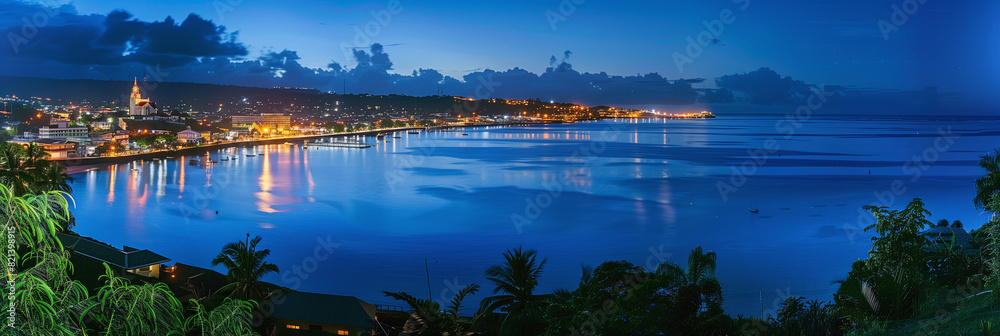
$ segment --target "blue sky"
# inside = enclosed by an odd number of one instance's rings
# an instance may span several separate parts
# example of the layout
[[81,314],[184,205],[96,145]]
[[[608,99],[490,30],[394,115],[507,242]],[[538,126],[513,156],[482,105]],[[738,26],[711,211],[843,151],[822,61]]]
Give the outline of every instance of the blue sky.
[[[372,23],[379,31],[369,41],[382,44],[394,64],[389,72],[407,75],[417,69],[436,69],[443,75],[457,78],[485,68],[501,71],[518,67],[534,73],[545,73],[550,57],[572,51],[570,61],[575,71],[630,76],[655,72],[666,78],[711,78],[768,67],[780,74],[813,84],[832,84],[885,89],[920,89],[932,85],[944,90],[986,95],[1000,82],[996,59],[1000,58],[1000,26],[989,17],[1000,11],[1000,3],[984,0],[953,2],[929,0],[885,39],[877,22],[892,22],[893,5],[902,6],[906,1],[871,0],[765,1],[756,0],[650,1],[619,2],[586,0],[553,26],[546,13],[567,13],[564,6],[572,0],[448,1],[397,0],[401,8],[386,25],[376,24],[371,13],[389,9],[391,1],[266,1],[246,0],[116,1],[74,0],[40,4],[71,4],[79,15],[107,15],[114,10],[123,10],[146,22],[162,21],[169,15],[179,22],[192,13],[238,34],[237,41],[247,48],[245,59],[254,59],[269,52],[296,51],[300,66],[323,69],[332,61],[351,69],[357,63],[341,49],[341,44],[354,45],[357,29]],[[689,41],[705,30],[704,22],[719,19],[722,10],[732,10],[735,21],[726,25],[717,39],[680,72],[673,56],[684,53]]]

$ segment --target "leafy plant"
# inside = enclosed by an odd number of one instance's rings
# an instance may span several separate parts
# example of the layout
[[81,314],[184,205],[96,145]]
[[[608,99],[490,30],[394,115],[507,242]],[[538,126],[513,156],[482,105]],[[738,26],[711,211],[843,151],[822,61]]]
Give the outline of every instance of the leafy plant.
[[255,304],[253,301],[246,301],[229,298],[225,298],[221,305],[209,311],[197,300],[193,299],[189,300],[191,314],[184,323],[185,329],[190,336],[231,336],[254,335],[251,329],[252,316],[252,310]]
[[105,280],[105,285],[100,288],[96,298],[96,302],[83,312],[84,317],[91,318],[97,322],[107,335],[181,335],[183,330],[182,309],[180,301],[176,299],[165,284],[161,283],[136,285],[132,284],[126,279],[115,275],[109,265],[105,264],[105,274],[100,277]]

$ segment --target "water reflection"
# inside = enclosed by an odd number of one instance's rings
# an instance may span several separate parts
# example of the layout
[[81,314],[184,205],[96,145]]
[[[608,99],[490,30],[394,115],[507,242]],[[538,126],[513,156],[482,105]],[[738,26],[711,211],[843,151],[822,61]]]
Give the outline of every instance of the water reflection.
[[[246,232],[262,235],[278,267],[289,267],[309,256],[314,246],[301,243],[328,235],[343,245],[329,267],[321,267],[315,276],[325,280],[305,282],[302,290],[379,299],[386,288],[376,275],[408,269],[414,259],[433,258],[453,268],[448,275],[482,283],[482,269],[509,247],[523,246],[538,249],[552,264],[540,292],[578,283],[579,264],[625,259],[642,265],[650,247],[661,247],[675,255],[685,255],[696,244],[719,252],[719,276],[727,294],[727,310],[737,314],[751,312],[760,289],[786,288],[794,280],[796,293],[821,293],[816,299],[829,300],[830,282],[846,274],[851,262],[864,255],[871,246],[850,243],[841,235],[815,236],[820,227],[838,227],[857,218],[855,208],[870,202],[873,186],[887,185],[900,174],[898,168],[934,140],[926,137],[893,137],[902,134],[933,134],[940,122],[866,122],[865,137],[844,132],[857,126],[854,120],[827,121],[802,129],[816,135],[781,142],[783,157],[773,157],[727,200],[721,199],[715,183],[729,179],[732,164],[741,162],[768,137],[780,138],[770,117],[734,117],[711,120],[630,120],[543,126],[472,129],[467,137],[458,132],[428,132],[386,142],[364,139],[377,146],[367,149],[323,148],[277,145],[210,151],[211,156],[229,155],[231,160],[197,166],[187,165],[189,157],[143,163],[143,173],[128,175],[128,165],[117,165],[75,176],[77,231],[114,244],[140,245],[177,261],[206,267],[221,246]],[[985,221],[967,200],[969,190],[953,186],[969,184],[979,172],[974,160],[1000,141],[1000,137],[979,131],[1000,128],[1000,121],[955,124],[964,137],[898,199],[921,196],[935,215],[975,225]],[[829,267],[801,274],[776,272],[789,264],[824,264]],[[519,233],[512,223],[513,215],[532,217]],[[857,174],[862,166],[884,167],[881,174]],[[751,217],[746,208],[757,208],[771,218]],[[621,134],[609,141],[602,131],[620,130]],[[404,283],[390,290],[420,291]],[[581,149],[598,147],[604,151],[581,154]],[[875,139],[885,146],[869,146]]]

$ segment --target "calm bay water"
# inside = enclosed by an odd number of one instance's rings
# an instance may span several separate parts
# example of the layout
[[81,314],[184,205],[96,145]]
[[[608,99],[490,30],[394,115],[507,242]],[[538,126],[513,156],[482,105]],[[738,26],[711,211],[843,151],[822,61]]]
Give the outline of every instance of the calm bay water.
[[[504,250],[521,246],[537,250],[547,261],[540,286],[541,292],[577,287],[582,263],[593,267],[610,260],[624,260],[646,267],[664,258],[685,265],[688,252],[696,245],[718,252],[717,274],[724,288],[727,313],[760,315],[762,291],[765,310],[776,309],[775,302],[791,295],[828,301],[853,261],[866,256],[872,236],[859,230],[870,223],[859,208],[876,203],[901,208],[914,197],[922,197],[936,219],[961,220],[969,229],[979,227],[989,216],[973,207],[974,179],[982,173],[976,165],[979,156],[1000,146],[1000,119],[976,117],[816,116],[800,124],[782,121],[783,115],[722,116],[718,119],[606,121],[544,126],[477,128],[464,131],[406,134],[368,149],[318,148],[278,145],[208,151],[213,161],[236,153],[238,160],[189,166],[187,156],[168,161],[124,164],[74,175],[76,231],[111,244],[147,248],[179,262],[206,267],[225,243],[244,239],[246,233],[263,236],[262,248],[272,249],[270,260],[283,271],[265,280],[304,291],[357,296],[372,303],[401,305],[383,296],[381,291],[405,291],[422,298],[428,293],[424,261],[428,263],[431,297],[445,301],[464,285],[477,282],[488,289],[472,299],[477,301],[492,290],[482,274],[489,265],[501,263]],[[329,258],[314,263],[317,250],[323,255],[321,239],[336,246]]]

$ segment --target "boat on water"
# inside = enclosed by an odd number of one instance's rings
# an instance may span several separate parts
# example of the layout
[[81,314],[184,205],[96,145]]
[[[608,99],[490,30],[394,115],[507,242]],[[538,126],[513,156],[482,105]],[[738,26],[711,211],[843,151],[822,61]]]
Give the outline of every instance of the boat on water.
[[286,142],[282,145],[290,146],[294,146],[295,145],[294,143]]
[[167,155],[166,159],[173,159],[176,157],[168,156]]
[[229,157],[224,157],[219,160],[223,161],[228,161],[229,159]]
[[198,163],[198,159],[190,159],[189,162],[190,165],[197,165]]
[[366,143],[357,142],[337,141],[332,141],[328,142],[321,142],[311,143],[307,146],[320,147],[324,147],[347,148],[369,148],[374,146]]
[[152,158],[152,161],[157,162],[161,160],[160,158]]
[[255,154],[246,154],[247,157],[254,157],[257,155]]
[[402,138],[400,137],[402,136],[393,136],[393,138],[398,139]]
[[413,130],[415,131],[408,131],[407,134],[420,134],[420,132],[418,131]]
[[759,213],[759,210],[755,208],[749,208],[749,212],[754,213]]
[[387,135],[383,133],[378,133],[377,135],[376,133],[376,138],[378,139],[383,138]]
[[391,142],[391,140],[387,140],[384,142],[389,143]]
[[462,133],[462,136],[467,136],[470,134],[466,133]]

